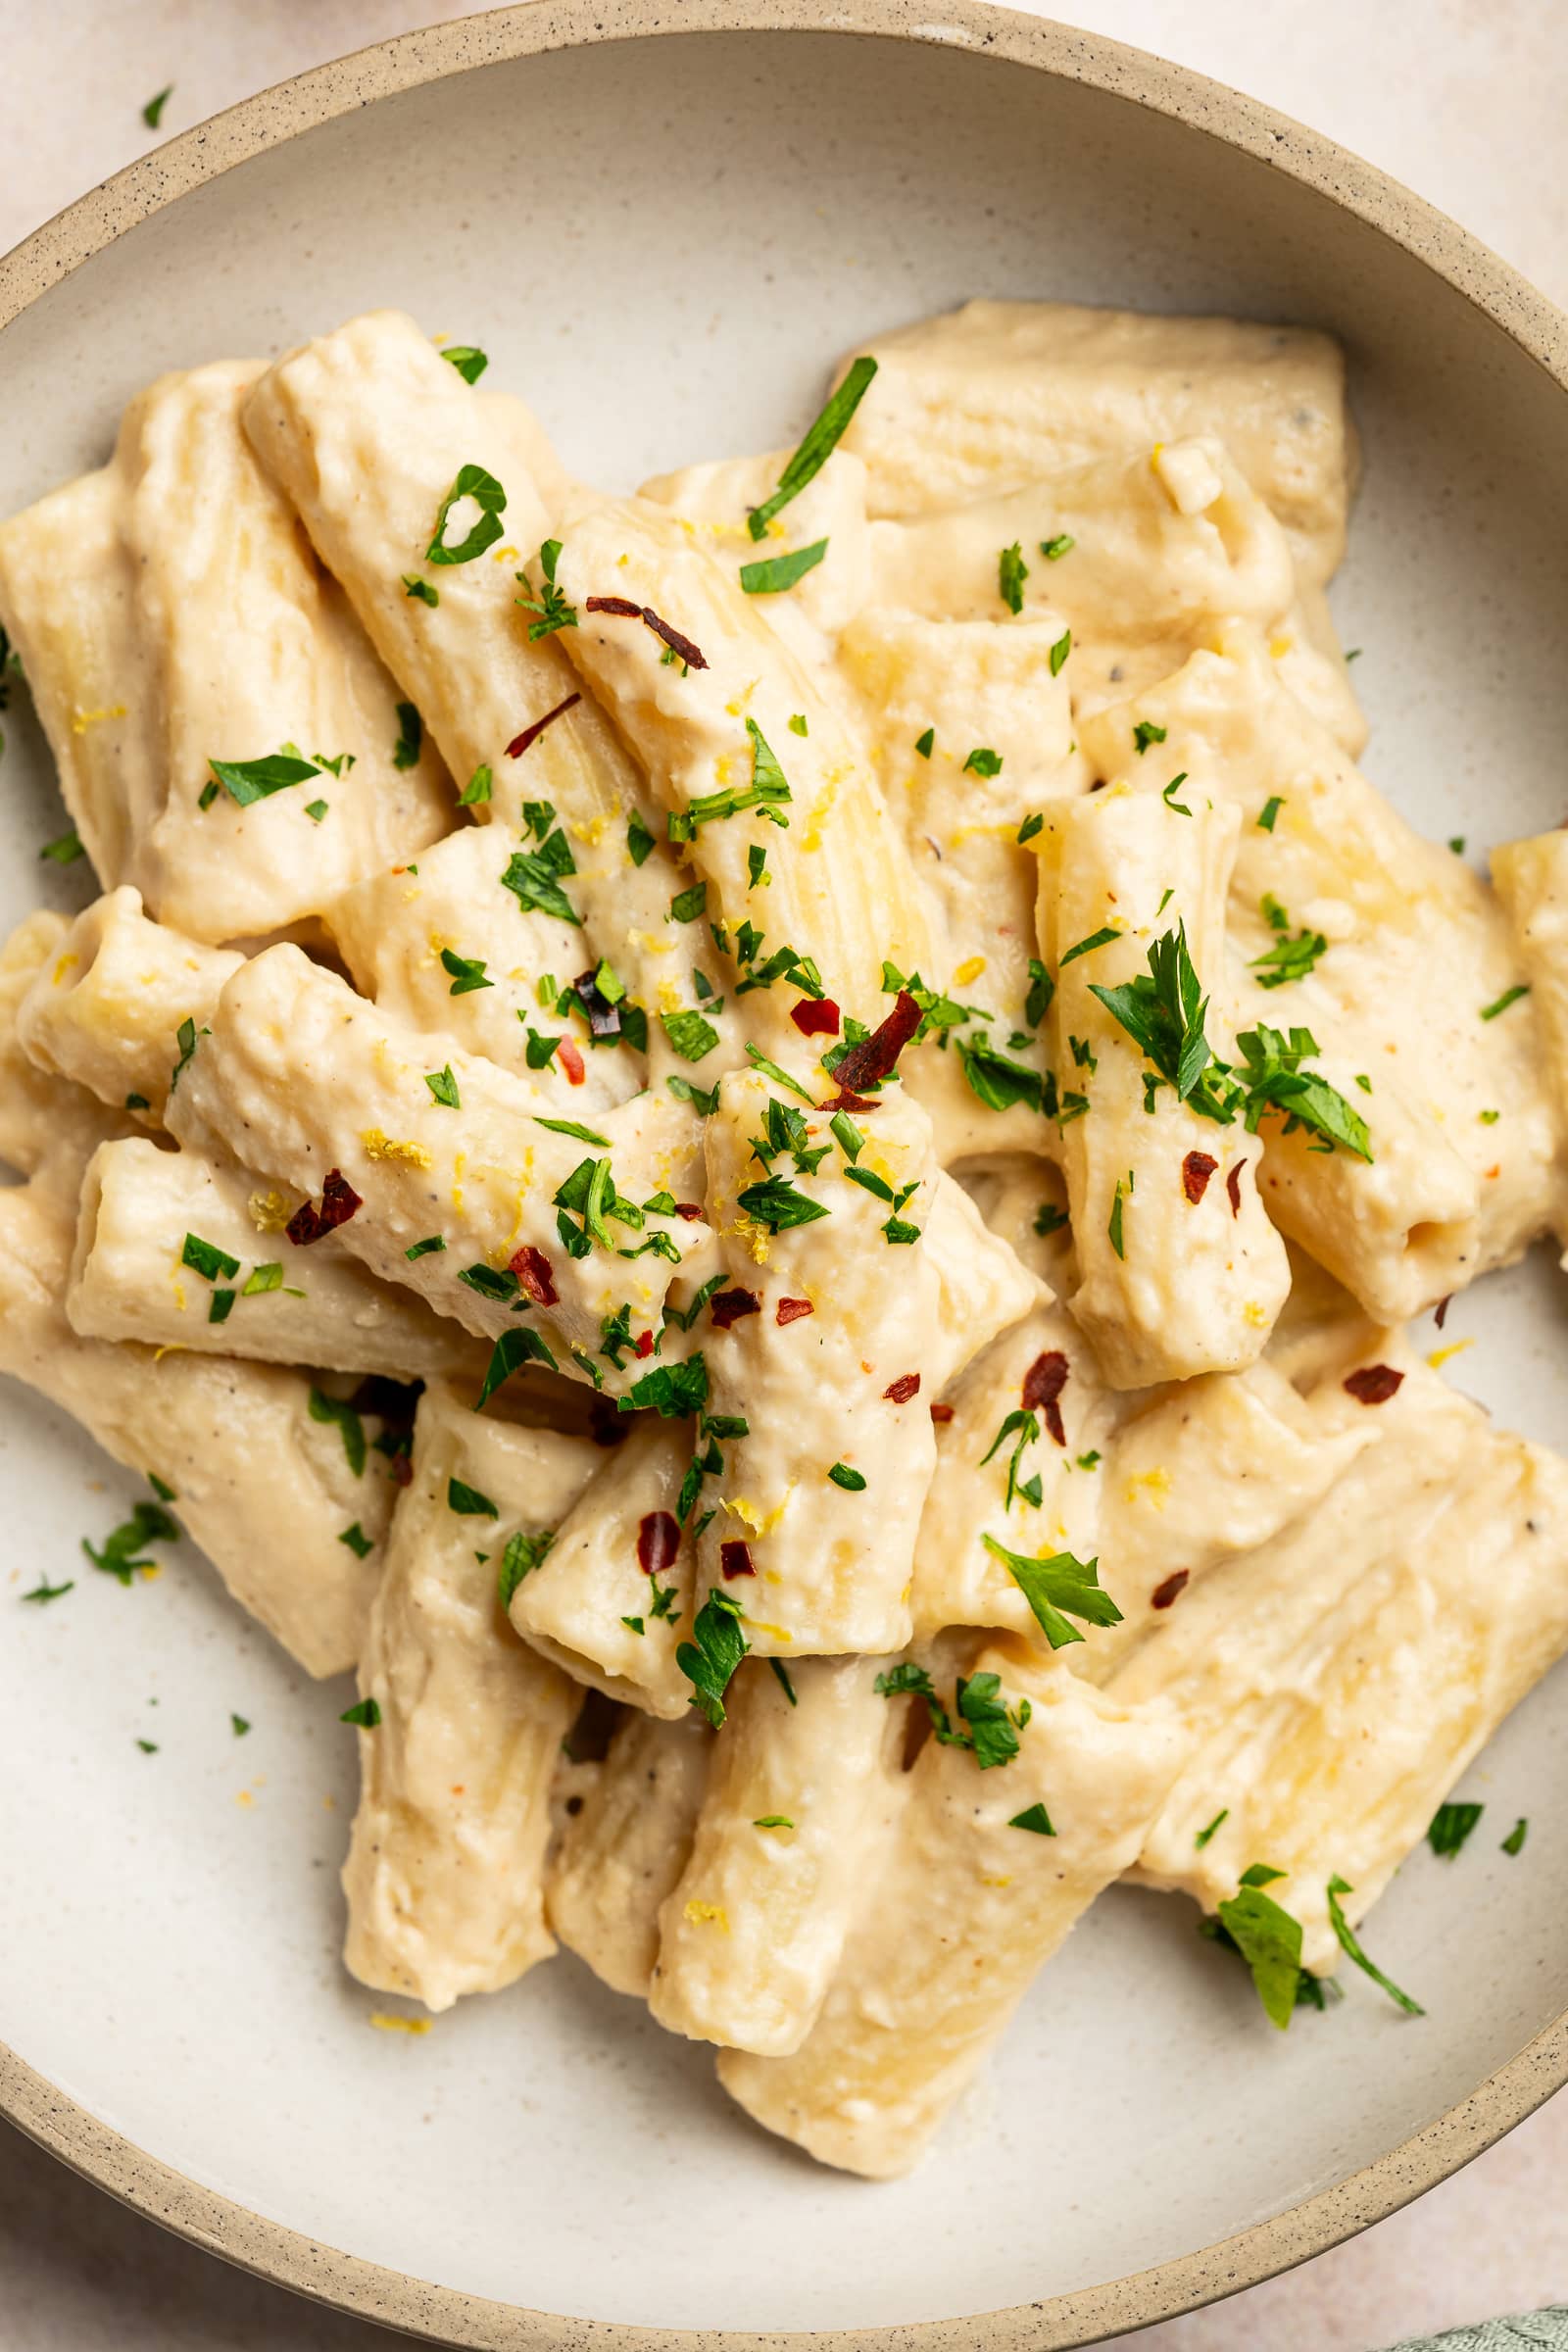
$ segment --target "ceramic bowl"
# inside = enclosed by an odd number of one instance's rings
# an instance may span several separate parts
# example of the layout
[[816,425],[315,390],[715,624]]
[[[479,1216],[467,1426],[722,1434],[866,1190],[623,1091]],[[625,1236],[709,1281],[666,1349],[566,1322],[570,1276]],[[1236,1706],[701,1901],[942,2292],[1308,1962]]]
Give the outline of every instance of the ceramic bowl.
[[[121,1517],[133,1486],[57,1415],[9,1386],[0,1399],[0,1467],[12,1539],[0,1613],[0,2108],[105,2187],[257,2272],[439,2340],[476,2346],[761,2345],[793,2329],[855,2347],[1080,2345],[1258,2278],[1379,2218],[1506,2130],[1568,2075],[1568,1737],[1560,1680],[1537,1690],[1464,1782],[1494,1819],[1536,1824],[1519,1861],[1480,1837],[1456,1865],[1415,1854],[1374,1915],[1375,1951],[1430,2011],[1412,2025],[1358,1984],[1339,2008],[1276,2035],[1180,1901],[1116,1890],[1094,1908],[1031,1995],[1000,2058],[914,2179],[877,2187],[821,2172],[729,2109],[703,2049],[669,2038],[567,1957],[413,2035],[370,2030],[374,2000],[342,1975],[337,1871],[355,1792],[345,1690],[312,1686],[231,1609],[194,1554],[133,1591],[84,1569],[76,1544]],[[77,204],[0,266],[0,508],[7,512],[104,454],[122,402],[160,369],[278,348],[381,303],[491,352],[491,380],[530,396],[572,467],[617,488],[686,460],[779,445],[808,416],[828,363],[858,337],[983,292],[1313,321],[1347,341],[1366,476],[1336,606],[1375,728],[1370,773],[1427,832],[1485,843],[1563,816],[1560,648],[1568,631],[1568,399],[1563,321],[1498,261],[1380,174],[1259,106],[1117,45],[960,0],[544,1],[410,35],[288,83],[173,141]],[[1456,1305],[1446,1337],[1474,1339],[1463,1383],[1534,1437],[1568,1442],[1557,1269],[1547,1261],[1501,1276]],[[87,878],[37,861],[64,820],[21,694],[0,777],[1,912],[82,900]],[[47,1611],[15,1605],[25,1587],[76,1567],[75,1592]]]

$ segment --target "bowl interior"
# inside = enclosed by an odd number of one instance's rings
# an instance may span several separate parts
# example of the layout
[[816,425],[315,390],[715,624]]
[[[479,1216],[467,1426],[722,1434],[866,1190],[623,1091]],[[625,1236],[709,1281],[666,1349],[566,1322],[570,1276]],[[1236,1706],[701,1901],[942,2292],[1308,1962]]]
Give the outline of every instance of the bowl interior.
[[[234,1614],[188,1546],[160,1581],[124,1592],[78,1557],[135,1490],[59,1417],[8,1385],[0,1398],[0,1457],[13,1538],[0,1654],[0,2039],[128,2138],[248,2208],[414,2277],[553,2312],[652,2326],[854,2328],[992,2310],[1121,2277],[1237,2230],[1379,2157],[1473,2087],[1568,2003],[1568,1734],[1553,1688],[1539,1690],[1466,1780],[1488,1821],[1457,1865],[1413,1855],[1367,1932],[1376,1956],[1427,2002],[1425,2023],[1405,2022],[1358,1979],[1339,2009],[1276,2035],[1183,1902],[1116,1891],[1096,1907],[1035,1990],[996,2065],[916,2179],[874,2188],[821,2173],[728,2109],[703,2048],[672,2041],[565,1956],[502,1997],[466,2004],[421,2037],[369,2029],[377,2002],[340,1975],[337,1869],[355,1794],[343,1690],[312,1687]],[[279,348],[363,308],[391,303],[492,354],[491,379],[531,397],[572,466],[616,488],[685,460],[778,445],[808,416],[826,364],[859,335],[983,292],[1235,313],[1327,324],[1348,340],[1367,473],[1336,608],[1375,727],[1370,773],[1428,833],[1487,842],[1557,822],[1568,804],[1559,720],[1568,398],[1530,359],[1422,265],[1331,202],[1210,136],[1102,91],[950,47],[855,36],[750,33],[630,40],[497,65],[382,101],[240,167],[145,222],[33,304],[7,332],[0,499],[6,512],[104,454],[121,402],[160,368]],[[1534,1437],[1568,1440],[1560,1298],[1549,1262],[1522,1266],[1456,1304],[1445,1338],[1474,1338],[1462,1381]],[[38,898],[74,906],[90,885],[36,858],[64,822],[24,694],[5,719],[0,879],[8,924]],[[13,1605],[43,1571],[77,1588],[48,1610]],[[1517,1813],[1534,1825],[1518,1862],[1496,1850]]]

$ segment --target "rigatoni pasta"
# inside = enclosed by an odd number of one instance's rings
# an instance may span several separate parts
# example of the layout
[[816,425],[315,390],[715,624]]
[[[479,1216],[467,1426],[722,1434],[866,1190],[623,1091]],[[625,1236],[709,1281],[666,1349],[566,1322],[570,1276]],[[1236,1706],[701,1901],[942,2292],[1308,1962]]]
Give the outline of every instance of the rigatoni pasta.
[[1445,1800],[1481,1742],[1568,1641],[1568,1464],[1497,1429],[1422,1362],[1398,1324],[1567,1221],[1560,835],[1500,850],[1496,891],[1407,829],[1351,764],[1366,734],[1326,605],[1355,466],[1338,348],[1306,330],[981,302],[859,349],[793,449],[676,468],[626,500],[570,480],[529,409],[478,385],[486,356],[376,312],[285,355],[166,377],[129,410],[114,462],[0,526],[0,587],[102,896],[73,920],[36,912],[0,949],[0,1151],[25,1181],[0,1193],[0,1367],[69,1408],[150,1492],[119,1536],[187,1527],[235,1595],[314,1676],[358,1665],[362,1795],[344,1875],[349,1971],[433,2011],[511,1983],[561,1945],[716,2063],[740,2110],[836,2168],[884,2179],[915,2163],[1073,1921],[1120,1874],[1188,1896],[1279,2028],[1358,1942],[1354,1926],[1424,1833],[1449,1852],[1480,1809]]

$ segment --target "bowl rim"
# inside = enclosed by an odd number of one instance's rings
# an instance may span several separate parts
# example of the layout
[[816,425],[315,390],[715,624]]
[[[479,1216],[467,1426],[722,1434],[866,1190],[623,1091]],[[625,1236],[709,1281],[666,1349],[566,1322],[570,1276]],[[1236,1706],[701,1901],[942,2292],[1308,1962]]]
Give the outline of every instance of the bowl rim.
[[[239,164],[380,99],[497,63],[603,42],[668,34],[822,32],[961,48],[1116,95],[1271,165],[1379,231],[1459,294],[1568,391],[1568,318],[1479,239],[1385,172],[1281,113],[1195,72],[1104,36],[975,0],[621,0],[612,22],[599,0],[525,0],[386,39],[289,78],[182,132],[78,198],[0,259],[0,328],[138,223]],[[1305,2261],[1390,2215],[1491,2146],[1568,2081],[1568,2010],[1457,2104],[1348,2179],[1211,2245],[1106,2283],[988,2314],[857,2330],[660,2329],[545,2314],[417,2279],[318,2242],[203,2186],[136,2146],[0,2043],[0,2116],[97,2186],[203,2249],[316,2301],[437,2343],[505,2352],[785,2352],[808,2344],[840,2352],[1066,2352],[1215,2301]]]

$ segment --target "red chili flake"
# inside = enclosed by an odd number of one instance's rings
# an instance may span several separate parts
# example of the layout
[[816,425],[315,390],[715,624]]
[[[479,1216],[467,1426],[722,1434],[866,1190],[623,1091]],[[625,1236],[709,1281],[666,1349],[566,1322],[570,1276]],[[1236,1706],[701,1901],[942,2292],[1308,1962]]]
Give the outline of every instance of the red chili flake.
[[576,977],[572,984],[573,991],[580,1002],[594,1039],[619,1038],[622,1034],[620,1000],[613,1002],[604,996],[597,983],[597,966]]
[[728,1580],[743,1576],[754,1576],[757,1572],[750,1545],[743,1541],[726,1541],[720,1544],[720,1564],[723,1577]]
[[690,667],[704,669],[708,667],[705,657],[694,643],[662,618],[653,609],[644,607],[640,615],[647,626]]
[[676,1519],[667,1511],[656,1511],[644,1515],[640,1522],[637,1541],[638,1564],[645,1574],[655,1577],[668,1570],[674,1561],[679,1547],[680,1530]]
[[505,756],[510,759],[519,759],[553,722],[582,699],[580,692],[574,691],[542,716],[519,732],[507,746]]
[[796,1004],[791,1009],[790,1016],[794,1024],[803,1035],[838,1035],[841,1023],[840,1008],[832,999],[813,1000],[806,999]]
[[1218,1162],[1212,1155],[1195,1150],[1187,1154],[1183,1161],[1182,1172],[1183,1191],[1188,1201],[1195,1205],[1201,1201],[1212,1174],[1217,1170]]
[[726,1329],[740,1319],[760,1312],[760,1304],[759,1297],[743,1287],[714,1294],[710,1303],[710,1312],[712,1323],[720,1329]]
[[784,1326],[815,1312],[813,1303],[807,1299],[785,1297],[778,1299],[776,1310],[776,1321],[779,1326]]
[[844,1091],[818,1106],[825,1111],[844,1111],[852,1113],[862,1113],[874,1111],[878,1104],[872,1100],[863,1098],[850,1091]]
[[550,1260],[542,1250],[532,1245],[522,1245],[509,1260],[510,1270],[515,1275],[522,1290],[535,1303],[548,1306],[559,1303],[559,1293],[555,1284]]
[[850,1049],[832,1073],[843,1097],[880,1082],[892,1072],[903,1050],[919,1025],[922,1016],[919,1005],[907,991],[899,991],[892,1012],[867,1039]]
[[634,1348],[634,1353],[639,1358],[645,1358],[653,1354],[655,1346],[655,1338],[651,1329],[639,1335]]
[[938,1424],[951,1423],[955,1416],[955,1409],[952,1405],[938,1402],[929,1407],[930,1416],[933,1423]]
[[323,1181],[321,1202],[318,1209],[310,1200],[300,1205],[285,1227],[286,1237],[297,1247],[309,1246],[350,1220],[363,1205],[362,1200],[336,1168],[328,1171]]
[[1182,1569],[1164,1580],[1151,1594],[1151,1606],[1158,1611],[1169,1608],[1190,1581],[1190,1572]]
[[688,1221],[700,1220],[704,1214],[703,1204],[694,1202],[677,1202],[675,1212],[680,1217]]
[[884,1399],[901,1404],[910,1399],[919,1392],[921,1376],[917,1373],[907,1373],[897,1378],[884,1390]]
[[1025,1409],[1042,1411],[1048,1432],[1057,1445],[1064,1447],[1066,1441],[1058,1399],[1069,1376],[1067,1356],[1061,1350],[1047,1350],[1039,1355],[1026,1373],[1022,1386],[1022,1403]]
[[1228,1172],[1225,1180],[1227,1193],[1231,1203],[1233,1217],[1239,1217],[1241,1204],[1240,1190],[1242,1174],[1246,1163],[1238,1160]]
[[1447,1295],[1440,1301],[1435,1311],[1434,1319],[1436,1328],[1440,1330],[1444,1328],[1448,1307],[1451,1302],[1451,1295]]
[[583,1085],[585,1078],[585,1065],[579,1049],[571,1038],[563,1035],[558,1048],[560,1058],[569,1084],[576,1086]]
[[1342,1384],[1345,1390],[1364,1405],[1376,1405],[1391,1399],[1402,1384],[1404,1372],[1384,1364],[1361,1366],[1347,1377]]
[[705,669],[709,666],[699,648],[653,610],[624,598],[611,597],[589,597],[585,601],[587,611],[612,616],[639,619],[691,668]]

